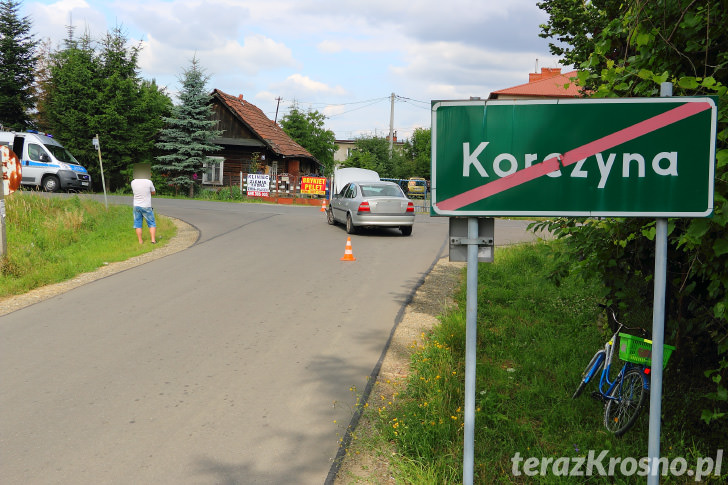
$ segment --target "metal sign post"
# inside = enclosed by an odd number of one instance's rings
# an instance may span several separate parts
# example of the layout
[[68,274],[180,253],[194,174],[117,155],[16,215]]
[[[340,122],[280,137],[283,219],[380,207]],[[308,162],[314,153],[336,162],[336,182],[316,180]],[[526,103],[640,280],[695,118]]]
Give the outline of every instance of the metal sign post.
[[460,262],[467,261],[465,371],[464,434],[463,481],[464,485],[472,485],[474,470],[474,437],[476,382],[477,348],[477,322],[478,266],[479,262],[493,262],[494,258],[493,250],[494,242],[494,219],[473,217],[463,218],[451,218],[449,220],[450,249],[449,260]]
[[104,173],[103,168],[100,147],[99,136],[98,133],[92,140],[93,146],[97,149],[100,167],[100,171],[102,180],[102,186],[103,190],[106,209],[108,209],[108,204],[105,184]]
[[[648,478],[648,485],[659,485],[659,466],[660,450],[662,390],[663,369],[665,305],[667,262],[667,218],[657,218],[656,223],[655,248],[655,266],[653,299],[652,360],[650,391],[648,450],[649,469]],[[661,84],[660,97],[672,97],[672,83],[667,82]]]
[[463,480],[464,485],[472,485],[474,473],[474,427],[475,415],[477,332],[478,245],[476,240],[478,236],[478,219],[474,217],[467,218],[468,224],[467,277],[466,302],[466,336],[465,369],[464,433]]

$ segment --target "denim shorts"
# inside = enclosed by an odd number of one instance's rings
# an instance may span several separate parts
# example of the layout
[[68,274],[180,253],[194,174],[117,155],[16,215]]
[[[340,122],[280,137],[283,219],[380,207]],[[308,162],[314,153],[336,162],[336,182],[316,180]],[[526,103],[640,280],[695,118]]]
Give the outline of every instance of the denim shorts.
[[151,207],[143,207],[133,206],[134,222],[134,229],[142,228],[142,217],[147,223],[147,227],[156,227],[154,212]]

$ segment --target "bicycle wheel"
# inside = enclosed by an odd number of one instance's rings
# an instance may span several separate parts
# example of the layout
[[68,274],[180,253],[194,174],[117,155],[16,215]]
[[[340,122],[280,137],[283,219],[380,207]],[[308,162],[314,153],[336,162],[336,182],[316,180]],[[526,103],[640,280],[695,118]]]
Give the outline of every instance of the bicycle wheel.
[[644,404],[648,397],[648,392],[646,383],[646,379],[641,369],[637,368],[633,368],[620,376],[618,382],[609,394],[610,398],[605,406],[604,423],[606,428],[616,436],[620,437],[633,426],[641,411]]
[[591,379],[593,377],[598,374],[604,362],[604,351],[600,350],[594,355],[582,374],[581,381],[571,399],[575,399],[580,396],[586,386]]

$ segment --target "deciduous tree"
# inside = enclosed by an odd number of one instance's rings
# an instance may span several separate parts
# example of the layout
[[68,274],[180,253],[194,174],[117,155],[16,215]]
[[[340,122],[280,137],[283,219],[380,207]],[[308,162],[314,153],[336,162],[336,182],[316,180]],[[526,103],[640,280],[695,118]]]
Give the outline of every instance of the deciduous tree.
[[407,176],[415,176],[425,178],[429,180],[431,175],[431,130],[428,128],[416,128],[411,138],[405,142],[404,150],[406,158],[412,162],[412,172]]
[[310,110],[306,112],[301,111],[295,103],[287,115],[283,117],[280,122],[281,127],[290,137],[307,150],[324,166],[324,175],[328,175],[333,171],[334,159],[334,154],[336,150],[335,135],[333,131],[325,129],[325,123],[326,117],[321,113],[315,110]]
[[[672,403],[685,399],[678,408],[688,424],[698,427],[695,410],[704,410],[696,415],[711,426],[700,431],[723,440],[728,432],[728,264],[728,33],[728,9],[724,0],[691,1],[586,2],[563,0],[548,0],[539,4],[551,17],[542,34],[568,44],[564,54],[579,67],[579,81],[593,89],[593,95],[603,97],[657,96],[661,82],[672,81],[675,96],[710,95],[719,97],[717,151],[715,163],[715,200],[713,217],[709,219],[670,219],[668,249],[667,340],[679,344],[675,361],[681,369],[681,384],[689,384],[692,388],[672,395]],[[578,257],[587,269],[601,275],[608,301],[621,307],[626,321],[649,323],[650,308],[643,303],[652,300],[655,222],[642,219],[587,221],[561,219],[549,225],[567,242],[571,257]]]

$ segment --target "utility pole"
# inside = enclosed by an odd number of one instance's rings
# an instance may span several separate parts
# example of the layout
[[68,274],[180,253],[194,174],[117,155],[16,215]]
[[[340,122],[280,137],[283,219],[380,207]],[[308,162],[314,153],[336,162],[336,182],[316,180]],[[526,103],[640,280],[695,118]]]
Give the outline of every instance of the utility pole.
[[276,97],[277,103],[276,112],[275,114],[274,123],[277,123],[277,119],[280,102],[282,99],[283,98],[279,97],[277,99]]
[[391,92],[391,101],[390,120],[389,143],[389,156],[391,160],[393,151],[393,138],[394,132],[393,128],[394,118],[394,106],[395,94]]

